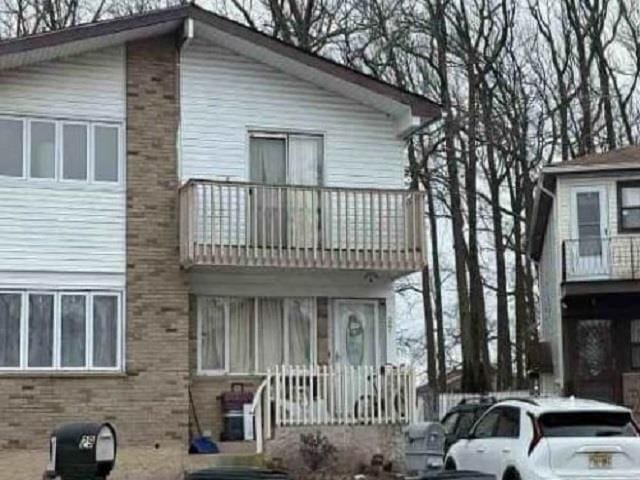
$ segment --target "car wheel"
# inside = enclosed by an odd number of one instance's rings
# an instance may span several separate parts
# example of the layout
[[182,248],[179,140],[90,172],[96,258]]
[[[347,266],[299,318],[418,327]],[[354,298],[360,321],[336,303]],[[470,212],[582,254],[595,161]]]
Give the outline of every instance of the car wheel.
[[449,471],[453,471],[457,470],[456,464],[455,463],[452,459],[448,459],[446,462],[445,466],[445,470]]
[[518,472],[514,469],[511,469],[507,470],[503,478],[503,480],[521,480],[521,478]]

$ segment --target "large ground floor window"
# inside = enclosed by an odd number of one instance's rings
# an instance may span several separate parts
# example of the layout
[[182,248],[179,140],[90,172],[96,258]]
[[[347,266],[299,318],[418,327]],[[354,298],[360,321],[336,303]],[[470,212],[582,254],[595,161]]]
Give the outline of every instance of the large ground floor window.
[[120,291],[0,291],[0,370],[119,370],[122,365],[122,296]]
[[266,373],[268,369],[280,365],[308,365],[326,361],[354,365],[380,365],[386,362],[387,335],[386,328],[386,308],[383,300],[373,299],[337,299],[302,297],[283,298],[277,297],[241,297],[197,296],[197,370],[199,374],[241,374]]
[[316,329],[316,303],[314,298],[266,298],[198,296],[198,372],[206,374],[213,373],[241,373],[266,372],[268,368],[284,364],[307,365],[315,361]]

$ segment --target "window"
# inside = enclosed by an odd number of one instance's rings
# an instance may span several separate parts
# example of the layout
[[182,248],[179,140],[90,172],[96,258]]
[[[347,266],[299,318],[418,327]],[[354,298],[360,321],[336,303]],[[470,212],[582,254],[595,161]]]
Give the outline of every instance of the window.
[[579,192],[576,194],[577,216],[577,224],[579,243],[579,253],[581,257],[586,256],[600,256],[602,252],[601,229],[600,196],[600,192],[596,191],[590,191],[588,192]]
[[116,292],[93,292],[16,291],[12,292],[0,292],[0,369],[35,370],[111,370],[120,368],[122,320],[121,295]]
[[582,412],[563,412],[542,414],[539,420],[542,428],[543,436],[548,437],[631,437],[640,436],[630,414],[626,412],[614,412],[584,411]]
[[63,179],[86,180],[87,176],[88,150],[88,141],[87,126],[80,124],[63,124]]
[[114,124],[69,121],[49,119],[11,118],[0,117],[0,176],[25,177],[33,179],[68,180],[90,183],[116,183],[120,182],[121,158],[120,150],[121,126]]
[[95,126],[94,135],[94,180],[104,182],[117,182],[119,175],[118,171],[119,157],[119,140],[118,142],[119,131],[117,127],[101,126]]
[[496,426],[495,437],[506,438],[518,438],[520,431],[520,411],[518,408],[508,407],[501,407],[497,409],[500,414]]
[[23,177],[23,124],[22,120],[4,119],[0,118],[0,175],[19,177]]
[[640,181],[632,181],[628,182],[618,182],[618,210],[619,232],[625,232],[640,231]]
[[10,293],[0,293],[0,368],[13,367],[19,367],[20,363],[20,338],[21,320],[22,300],[20,294]]
[[500,412],[496,410],[491,410],[479,420],[474,429],[473,438],[481,439],[488,438],[494,436],[494,432],[500,415]]
[[630,322],[631,335],[630,333],[631,353],[631,367],[634,369],[640,369],[640,319],[635,319]]
[[55,123],[51,122],[34,121],[30,123],[30,176],[33,178],[55,178],[56,173],[55,170]]
[[206,373],[217,372],[243,373],[264,372],[269,368],[284,364],[309,365],[313,360],[313,351],[315,339],[315,300],[310,298],[263,298],[219,297],[199,296],[198,301],[198,371]]

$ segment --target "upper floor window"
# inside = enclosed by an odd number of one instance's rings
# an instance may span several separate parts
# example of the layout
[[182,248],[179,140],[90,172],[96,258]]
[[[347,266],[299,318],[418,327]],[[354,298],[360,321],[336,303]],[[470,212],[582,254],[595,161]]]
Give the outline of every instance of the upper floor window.
[[118,183],[122,175],[121,158],[121,129],[119,125],[77,121],[19,118],[0,118],[0,176],[94,183]]
[[323,136],[293,133],[277,133],[251,132],[250,137],[250,163],[249,167],[250,181],[263,184],[280,185],[303,185],[316,186],[321,184],[324,142]]
[[121,368],[122,309],[120,292],[108,291],[44,291],[5,291],[0,293],[0,369],[19,370],[116,370]]
[[631,232],[640,231],[640,180],[624,182],[618,182],[618,204],[619,232]]

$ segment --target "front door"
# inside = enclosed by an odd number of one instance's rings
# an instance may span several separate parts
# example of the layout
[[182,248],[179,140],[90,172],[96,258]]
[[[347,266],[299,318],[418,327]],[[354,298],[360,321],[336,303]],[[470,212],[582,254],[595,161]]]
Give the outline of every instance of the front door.
[[607,239],[608,229],[607,221],[606,190],[604,186],[596,186],[594,187],[578,187],[573,190],[572,201],[572,238],[565,253],[567,257],[567,276],[577,278],[606,278],[609,274],[609,256]]
[[355,366],[369,366],[376,365],[378,356],[376,325],[377,321],[377,302],[373,300],[336,300],[334,304],[334,329],[333,333],[335,361],[341,364]]
[[575,394],[581,397],[613,402],[615,387],[615,374],[612,343],[612,321],[603,319],[589,319],[587,320],[575,320],[569,331],[570,338],[569,342],[571,359],[570,363],[572,372]]

